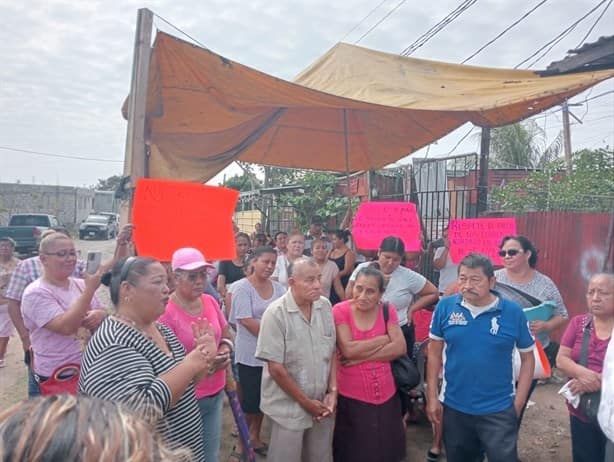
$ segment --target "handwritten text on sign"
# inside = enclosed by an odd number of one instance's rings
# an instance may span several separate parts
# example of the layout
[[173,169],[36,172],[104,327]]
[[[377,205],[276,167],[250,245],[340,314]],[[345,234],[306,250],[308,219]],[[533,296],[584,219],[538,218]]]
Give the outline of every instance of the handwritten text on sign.
[[472,252],[482,253],[490,258],[494,264],[501,265],[502,261],[498,254],[499,248],[502,238],[508,235],[516,235],[516,223],[514,218],[482,218],[480,219],[456,219],[450,220],[449,225],[448,236],[450,243],[450,255],[454,263],[458,263],[468,254]]
[[420,238],[421,230],[415,204],[403,202],[362,202],[359,207],[353,221],[352,232],[356,245],[359,249],[371,250],[378,249],[384,237],[393,236],[400,237],[403,241],[407,251],[421,250],[421,242]]
[[134,239],[139,255],[148,256],[164,261],[170,261],[174,251],[183,247],[194,247],[202,252],[207,260],[226,259],[234,259],[236,252],[232,224],[232,218],[239,193],[235,190],[221,187],[208,186],[196,183],[151,179],[138,179],[133,206]]

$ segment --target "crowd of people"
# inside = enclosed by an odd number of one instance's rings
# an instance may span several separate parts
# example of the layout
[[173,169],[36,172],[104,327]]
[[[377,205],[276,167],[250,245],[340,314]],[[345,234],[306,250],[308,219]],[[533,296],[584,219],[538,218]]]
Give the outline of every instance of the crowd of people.
[[[496,270],[488,257],[471,253],[457,263],[451,261],[446,229],[431,261],[440,274],[438,286],[412,268],[415,259],[398,236],[385,237],[374,257],[365,258],[353,247],[349,230],[324,231],[323,220],[314,216],[306,233],[278,231],[271,239],[258,223],[251,235],[235,230],[236,258],[210,263],[199,249],[177,248],[169,262],[132,254],[130,224],[119,233],[114,258],[88,273],[69,235],[52,231],[42,236],[39,255],[19,262],[13,255],[14,241],[0,239],[0,368],[14,328],[21,338],[29,373],[28,400],[0,414],[0,450],[3,460],[52,460],[58,444],[64,444],[71,460],[97,457],[103,460],[221,460],[223,401],[230,373],[236,380],[249,440],[238,439],[231,455],[232,462],[248,461],[255,452],[273,462],[312,461],[322,462],[401,461],[406,457],[406,426],[411,419],[410,396],[398,385],[397,359],[408,357],[419,367],[419,352],[428,348],[425,377],[426,414],[433,426],[433,442],[424,459],[437,462],[444,452],[448,462],[517,462],[518,433],[524,411],[538,380],[534,379],[536,341],[542,346],[549,360],[570,378],[563,391],[568,401],[574,462],[614,461],[614,347],[609,347],[614,323],[614,275],[601,273],[588,280],[587,313],[570,319],[564,301],[552,280],[537,270],[538,250],[525,236],[506,236],[499,247],[504,267]],[[549,319],[528,321],[523,310],[546,303],[553,308]],[[66,384],[75,381],[75,396],[48,392],[50,383]],[[104,307],[95,294],[101,284],[108,286],[113,307]],[[58,371],[68,365],[77,365],[78,375],[65,380]],[[550,334],[568,324],[559,347]],[[270,420],[270,435],[263,434],[263,418]],[[45,433],[53,436],[54,445],[35,436]],[[519,356],[519,370],[514,374],[513,356]]]

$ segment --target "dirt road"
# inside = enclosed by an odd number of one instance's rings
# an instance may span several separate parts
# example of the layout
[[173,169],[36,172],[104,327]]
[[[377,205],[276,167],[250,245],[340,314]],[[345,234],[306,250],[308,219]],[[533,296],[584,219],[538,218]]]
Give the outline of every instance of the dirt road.
[[[520,459],[524,462],[571,462],[571,456],[568,414],[562,398],[557,394],[560,384],[545,384],[537,387],[531,400],[533,404],[526,411],[520,434],[519,445]],[[6,357],[6,367],[0,370],[0,411],[27,397],[27,379],[26,370],[22,360],[23,352],[18,337],[13,337],[9,343],[8,353]],[[408,461],[422,462],[430,445],[431,432],[429,423],[425,423],[411,424],[407,431]],[[83,241],[77,240],[76,244],[84,259],[89,250],[103,251],[103,261],[112,255],[114,248],[114,241]],[[222,447],[222,461],[226,460],[235,442],[234,438],[230,435],[232,430],[232,420],[230,408],[226,405],[224,409],[224,425]],[[107,288],[101,288],[98,293],[100,297],[106,304],[110,304]]]

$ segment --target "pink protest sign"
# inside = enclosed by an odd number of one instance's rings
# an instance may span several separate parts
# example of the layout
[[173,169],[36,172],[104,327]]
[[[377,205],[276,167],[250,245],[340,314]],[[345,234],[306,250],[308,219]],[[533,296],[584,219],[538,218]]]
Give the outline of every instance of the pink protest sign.
[[472,252],[479,252],[489,257],[495,265],[502,265],[502,261],[498,254],[498,247],[503,237],[510,235],[516,235],[516,223],[514,218],[481,218],[477,219],[454,219],[449,222],[448,236],[450,243],[450,255],[454,263],[458,263],[463,257]]
[[400,237],[403,241],[408,252],[422,249],[420,237],[421,230],[415,204],[406,202],[362,202],[359,207],[353,221],[352,230],[352,235],[358,248],[366,250],[377,250],[385,237],[392,236]]

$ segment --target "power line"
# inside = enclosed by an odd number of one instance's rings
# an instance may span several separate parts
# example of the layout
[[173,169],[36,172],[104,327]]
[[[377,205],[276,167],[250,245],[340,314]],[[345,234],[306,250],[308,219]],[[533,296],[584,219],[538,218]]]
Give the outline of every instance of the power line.
[[102,162],[123,163],[123,160],[117,160],[88,157],[74,156],[60,154],[56,154],[43,152],[16,148],[5,146],[0,146],[0,150],[4,150],[31,154],[49,157],[70,159],[77,160],[93,161]]
[[476,0],[464,0],[456,9],[451,12],[439,22],[433,26],[426,32],[419,37],[416,41],[403,50],[400,54],[404,56],[408,56],[424,45],[427,42],[470,7],[478,1]]
[[589,16],[602,5],[607,1],[603,0],[594,7],[587,13],[578,20],[573,23],[569,26],[553,39],[540,48],[528,57],[515,66],[515,70],[516,69],[537,55],[543,50],[550,46],[548,50],[538,58],[538,60],[544,57],[554,46],[574,29],[581,22]]
[[580,47],[589,36],[593,30],[602,18],[610,6],[612,2],[612,0],[610,0],[604,9],[590,28],[586,34],[579,43],[576,47],[576,49]]
[[[587,119],[586,122],[591,123],[596,122],[601,120],[610,119],[614,119],[614,114],[610,114],[610,115],[603,116],[595,119]],[[573,125],[582,125],[578,122],[574,122],[570,124]],[[584,123],[584,119],[582,117],[582,119]]]
[[195,38],[185,32],[173,24],[169,21],[157,14],[157,13],[153,12],[153,15],[171,27],[187,37],[197,44],[203,48],[208,50],[208,48],[203,44]]
[[353,43],[357,44],[365,37],[377,27],[392,14],[407,0],[401,0],[396,6],[377,22],[361,36],[358,40]]
[[585,101],[583,102],[591,101],[598,98],[614,93],[614,90],[611,90],[594,96],[590,98],[585,99]]
[[563,34],[556,40],[552,44],[549,48],[532,62],[527,66],[528,70],[530,68],[538,62],[544,57],[559,43],[568,35],[574,30],[577,25],[578,24],[572,26],[567,32]]
[[514,27],[525,19],[532,13],[549,0],[543,0],[510,25],[500,33],[488,42],[467,58],[461,62],[462,65],[474,57],[497,40]]
[[338,42],[341,42],[361,25],[363,24],[366,19],[367,19],[378,9],[385,3],[389,0],[383,0],[364,17],[350,30],[340,39],[339,38]]
[[456,144],[446,155],[447,156],[451,155],[458,147],[473,131],[476,127],[474,126],[472,126],[470,130],[459,140]]
[[[588,94],[586,98],[580,101],[568,103],[571,105],[579,105],[586,104],[590,101],[606,96],[610,94],[614,93],[614,90],[607,91],[589,98],[588,97],[594,88],[594,87],[590,89]],[[530,119],[535,120],[557,113],[561,110],[558,106],[548,110],[535,115],[530,117]]]

